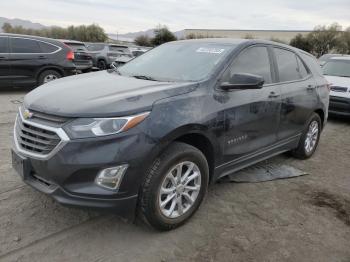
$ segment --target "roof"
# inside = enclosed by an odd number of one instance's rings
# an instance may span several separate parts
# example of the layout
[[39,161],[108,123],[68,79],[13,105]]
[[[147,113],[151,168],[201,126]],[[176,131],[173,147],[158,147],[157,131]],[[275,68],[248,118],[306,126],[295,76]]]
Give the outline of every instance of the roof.
[[84,45],[84,43],[80,41],[73,40],[63,39],[59,39],[57,40],[65,43],[73,44],[77,44]]
[[350,56],[335,56],[337,57],[332,57],[328,60],[330,61],[332,60],[345,61],[350,61]]

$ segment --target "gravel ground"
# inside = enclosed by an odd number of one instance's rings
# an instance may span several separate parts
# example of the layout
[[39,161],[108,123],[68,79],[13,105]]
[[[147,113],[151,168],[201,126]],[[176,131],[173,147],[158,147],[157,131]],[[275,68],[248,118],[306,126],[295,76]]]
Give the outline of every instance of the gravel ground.
[[330,120],[322,136],[318,151],[312,159],[305,161],[296,160],[285,155],[275,157],[272,161],[276,163],[282,162],[310,173],[310,175],[296,178],[260,183],[219,183],[210,187],[207,198],[195,216],[184,226],[171,232],[160,233],[139,225],[128,223],[111,214],[102,214],[63,207],[56,203],[51,199],[25,185],[11,168],[10,155],[12,128],[17,108],[27,90],[0,92],[0,261],[188,261],[333,261],[350,262],[350,120]]

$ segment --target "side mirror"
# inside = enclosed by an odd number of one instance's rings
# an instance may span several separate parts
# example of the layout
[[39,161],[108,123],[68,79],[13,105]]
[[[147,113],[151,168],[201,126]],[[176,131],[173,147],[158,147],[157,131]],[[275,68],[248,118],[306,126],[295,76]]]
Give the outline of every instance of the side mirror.
[[241,73],[243,74],[234,74],[231,78],[229,82],[223,82],[220,87],[224,90],[243,89],[261,89],[263,86],[264,82],[264,78],[260,76],[251,74],[247,74]]

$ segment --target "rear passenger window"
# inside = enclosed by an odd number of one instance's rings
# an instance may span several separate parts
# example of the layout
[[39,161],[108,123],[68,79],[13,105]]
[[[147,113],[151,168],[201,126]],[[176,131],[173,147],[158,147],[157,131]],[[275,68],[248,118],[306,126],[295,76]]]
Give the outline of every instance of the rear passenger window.
[[234,61],[230,69],[226,72],[224,77],[224,81],[228,81],[234,74],[243,73],[253,74],[256,75],[261,76],[265,79],[265,84],[268,84],[272,82],[271,67],[267,47],[251,47],[240,54]]
[[0,53],[8,53],[8,38],[6,37],[0,37]]
[[40,47],[42,52],[45,53],[52,53],[58,50],[58,47],[54,46],[54,45],[42,42],[39,42]]
[[276,57],[279,74],[279,81],[282,82],[293,81],[298,80],[303,78],[299,72],[299,67],[297,61],[297,57],[293,52],[278,48],[274,48],[274,50]]
[[34,40],[19,38],[11,38],[11,45],[12,53],[41,53],[41,48],[40,50],[39,42]]

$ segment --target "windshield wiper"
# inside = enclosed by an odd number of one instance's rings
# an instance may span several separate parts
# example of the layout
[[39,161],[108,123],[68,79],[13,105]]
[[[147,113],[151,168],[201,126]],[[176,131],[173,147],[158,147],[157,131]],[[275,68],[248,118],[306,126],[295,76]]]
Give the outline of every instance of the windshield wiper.
[[160,81],[158,80],[157,80],[151,77],[143,75],[132,75],[132,77],[139,79],[147,80],[154,81]]

